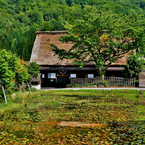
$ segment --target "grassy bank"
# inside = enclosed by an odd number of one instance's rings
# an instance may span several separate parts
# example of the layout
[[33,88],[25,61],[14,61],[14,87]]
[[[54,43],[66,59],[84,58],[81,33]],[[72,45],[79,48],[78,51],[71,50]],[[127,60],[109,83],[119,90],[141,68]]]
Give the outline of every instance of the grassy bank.
[[[0,143],[3,144],[9,143],[16,144],[65,144],[114,144],[145,144],[145,137],[145,106],[139,105],[139,92],[136,90],[112,90],[108,91],[102,90],[51,90],[49,91],[41,91],[30,93],[20,93],[12,95],[12,100],[8,100],[8,104],[6,105],[3,103],[0,104],[0,130],[2,134],[0,134]],[[67,125],[67,122],[74,123],[72,122],[84,123],[89,126],[75,126]],[[66,125],[60,127],[61,122],[66,122]]]

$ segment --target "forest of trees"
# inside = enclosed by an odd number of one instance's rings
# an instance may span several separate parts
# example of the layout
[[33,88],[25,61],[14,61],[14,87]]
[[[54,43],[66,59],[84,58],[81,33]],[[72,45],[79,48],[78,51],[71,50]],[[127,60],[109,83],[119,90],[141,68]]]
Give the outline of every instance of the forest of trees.
[[[131,15],[135,13],[139,15],[143,15],[145,18],[145,0],[127,0],[129,1],[123,0],[1,0],[0,3],[0,49],[5,49],[17,54],[20,58],[29,61],[34,41],[36,36],[35,31],[46,31],[65,30],[64,25],[66,21],[72,24],[76,18],[81,18],[83,15],[83,11],[84,5],[94,5],[98,9],[105,12],[110,11],[113,13],[119,14],[119,16],[126,15]],[[142,53],[144,53],[143,50],[142,48]]]

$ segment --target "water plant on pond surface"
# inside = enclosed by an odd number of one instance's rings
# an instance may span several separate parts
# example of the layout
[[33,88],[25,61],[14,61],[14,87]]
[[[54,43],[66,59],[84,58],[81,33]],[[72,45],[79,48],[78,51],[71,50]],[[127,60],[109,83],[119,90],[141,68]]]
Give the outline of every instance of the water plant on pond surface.
[[[27,93],[22,97],[16,97],[12,98],[11,105],[18,104],[20,105],[7,110],[7,106],[5,106],[5,110],[1,107],[2,112],[0,116],[0,143],[3,144],[9,143],[16,144],[16,143],[23,144],[90,144],[132,144],[144,144],[145,142],[144,135],[145,137],[145,123],[143,118],[145,117],[145,110],[144,106],[139,106],[139,92],[136,90],[113,90],[109,91],[101,90],[80,90],[76,91],[72,90],[52,90],[50,91],[43,91],[31,93]],[[61,121],[76,122],[80,122],[92,124],[100,124],[101,127],[96,126],[77,127],[79,126],[61,126],[59,125]],[[107,124],[107,126],[103,126],[103,124]],[[24,100],[24,104],[22,103]]]

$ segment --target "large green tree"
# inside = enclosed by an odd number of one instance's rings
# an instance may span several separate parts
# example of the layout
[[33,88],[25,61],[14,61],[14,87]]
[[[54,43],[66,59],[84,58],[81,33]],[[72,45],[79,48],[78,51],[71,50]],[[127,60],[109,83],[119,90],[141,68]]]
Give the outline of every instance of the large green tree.
[[13,58],[11,54],[12,53],[7,53],[6,50],[2,50],[1,52],[0,50],[0,85],[2,85],[5,87],[3,88],[8,88],[12,86],[13,84],[14,86],[14,82],[13,82],[15,75],[14,71],[15,69],[15,64],[13,67]]
[[5,89],[7,94],[11,94],[12,93],[12,89],[14,89],[14,86],[20,87],[24,81],[28,80],[29,75],[26,67],[24,64],[24,61],[19,59],[16,55],[11,53],[12,52],[8,52],[4,49],[0,51],[0,85],[2,85]]
[[75,20],[73,25],[72,25],[68,23],[64,26],[68,32],[68,34],[61,37],[59,41],[65,42],[69,42],[74,44],[71,49],[67,51],[64,49],[58,49],[55,45],[51,44],[52,48],[56,55],[58,55],[60,59],[73,59],[77,65],[81,66],[85,66],[86,64],[90,62],[94,62],[95,66],[99,68],[99,74],[102,76],[106,71],[109,66],[114,62],[120,58],[125,54],[131,50],[133,50],[142,45],[142,41],[141,37],[142,37],[144,33],[144,29],[145,21],[143,17],[135,14],[130,16],[124,16],[120,17],[119,15],[111,13],[112,12],[103,12],[99,10],[98,10],[93,6],[85,6],[82,18],[78,19]]

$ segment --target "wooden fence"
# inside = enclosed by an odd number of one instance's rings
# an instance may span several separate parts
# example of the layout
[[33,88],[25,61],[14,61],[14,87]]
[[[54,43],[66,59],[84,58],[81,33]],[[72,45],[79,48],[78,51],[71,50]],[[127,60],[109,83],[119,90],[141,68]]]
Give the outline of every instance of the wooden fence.
[[71,78],[70,81],[71,85],[74,86],[95,86],[93,85],[98,86],[106,86],[104,87],[112,86],[127,87],[135,87],[135,78],[131,78],[115,77],[104,77],[104,79],[101,78],[103,77],[97,77],[93,78]]

